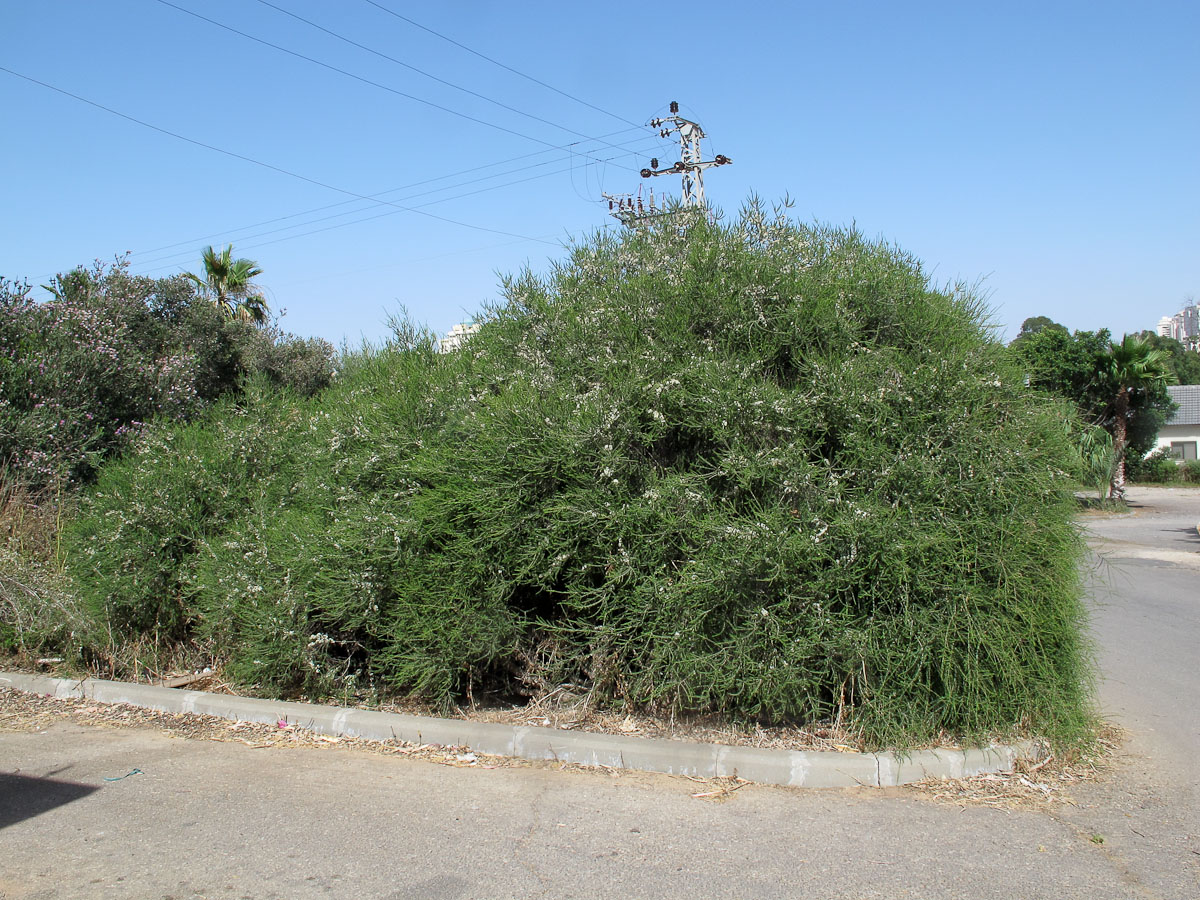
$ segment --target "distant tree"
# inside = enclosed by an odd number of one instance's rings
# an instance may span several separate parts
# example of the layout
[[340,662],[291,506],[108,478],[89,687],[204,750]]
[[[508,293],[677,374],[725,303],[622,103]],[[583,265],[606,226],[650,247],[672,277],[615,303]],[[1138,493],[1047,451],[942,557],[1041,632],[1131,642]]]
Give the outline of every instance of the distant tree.
[[1020,340],[1039,333],[1047,328],[1066,334],[1068,330],[1062,325],[1045,316],[1037,316],[1035,317],[1027,318],[1022,324],[1019,334],[1015,340]]
[[1136,335],[1126,335],[1120,343],[1111,343],[1107,356],[1102,358],[1099,373],[1115,391],[1111,406],[1111,427],[1115,464],[1109,492],[1110,499],[1120,499],[1124,496],[1125,476],[1125,456],[1128,443],[1128,426],[1132,408],[1132,398],[1136,392],[1149,393],[1157,389],[1161,390],[1175,379],[1168,365],[1169,356],[1166,351],[1153,348],[1149,342]]
[[[1109,330],[1067,332],[1065,328],[1047,326],[1027,333],[1011,342],[1009,349],[1023,367],[1030,386],[1075,402],[1084,423],[1105,428],[1115,439],[1119,418],[1124,429],[1124,443],[1121,450],[1121,459],[1140,458],[1154,447],[1158,431],[1165,422],[1173,406],[1164,382],[1147,384],[1121,394],[1112,365],[1112,342]],[[1117,405],[1118,394],[1127,405],[1122,415],[1118,416]]]
[[263,272],[256,261],[244,258],[233,260],[231,243],[218,253],[211,245],[202,250],[203,277],[189,272],[186,276],[196,283],[216,307],[227,317],[253,322],[257,326],[266,325],[269,309],[267,302],[252,280]]
[[1109,350],[1111,334],[1106,328],[1096,332],[1078,331],[1072,333],[1052,322],[1052,326],[1028,331],[1022,326],[1022,334],[1010,344],[1010,350],[1023,365],[1030,385],[1073,401],[1080,407],[1085,419],[1100,424],[1111,394],[1098,376],[1098,361]]

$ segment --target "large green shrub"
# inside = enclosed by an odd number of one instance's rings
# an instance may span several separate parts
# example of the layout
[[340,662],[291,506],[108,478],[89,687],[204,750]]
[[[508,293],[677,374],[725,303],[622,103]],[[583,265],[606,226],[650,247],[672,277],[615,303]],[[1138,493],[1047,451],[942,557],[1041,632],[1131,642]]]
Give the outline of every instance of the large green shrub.
[[[969,291],[935,289],[912,257],[851,232],[798,227],[753,205],[729,226],[678,220],[581,244],[545,278],[526,273],[505,282],[505,297],[462,350],[439,357],[428,335],[409,330],[402,345],[347,360],[338,385],[297,411],[286,429],[263,428],[267,468],[223,471],[233,439],[219,417],[189,434],[217,454],[202,465],[148,448],[107,470],[76,531],[80,580],[115,609],[178,602],[179,614],[126,617],[124,628],[169,622],[217,648],[240,678],[277,691],[324,690],[353,676],[446,700],[479,687],[534,693],[565,681],[589,686],[597,702],[661,711],[713,711],[770,721],[840,719],[876,742],[920,740],[944,729],[972,734],[1021,725],[1066,733],[1084,721],[1086,675],[1073,499],[1062,470],[1074,456],[1060,407],[1025,385]],[[153,534],[113,531],[135,505]],[[224,504],[203,499],[223,485],[239,498]]]
[[278,477],[282,471],[294,473],[298,460],[287,453],[292,443],[285,438],[296,414],[296,398],[266,390],[260,380],[243,398],[227,398],[214,405],[205,421],[172,429],[164,426],[147,430],[123,460],[104,466],[93,488],[81,496],[79,516],[67,526],[65,557],[85,602],[120,635],[133,636],[151,632],[170,642],[186,638],[197,624],[196,612],[190,603],[192,577],[210,537],[220,535],[268,490],[282,487],[291,479]]

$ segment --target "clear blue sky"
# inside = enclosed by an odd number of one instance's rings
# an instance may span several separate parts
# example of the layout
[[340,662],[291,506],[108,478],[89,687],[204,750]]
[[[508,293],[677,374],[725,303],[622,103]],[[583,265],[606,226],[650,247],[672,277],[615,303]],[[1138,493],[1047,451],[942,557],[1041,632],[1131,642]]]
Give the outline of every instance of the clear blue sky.
[[[1147,329],[1200,291],[1200,2],[834,3],[541,3],[270,0],[170,0],[174,5],[345,72],[337,72],[196,18],[157,0],[44,0],[0,3],[1,65],[178,135],[275,167],[271,169],[180,140],[2,72],[0,274],[41,283],[56,271],[130,250],[134,272],[164,274],[198,268],[201,247],[229,242],[265,269],[261,281],[289,330],[339,341],[382,336],[386,312],[402,304],[438,331],[446,330],[498,295],[498,275],[562,258],[567,239],[612,224],[598,193],[649,186],[636,173],[655,154],[666,165],[679,151],[640,125],[674,100],[710,134],[706,154],[724,153],[735,161],[705,179],[710,202],[732,212],[753,192],[770,201],[790,195],[797,219],[856,226],[915,253],[939,281],[982,279],[997,319],[1012,335],[1025,317],[1044,314],[1073,328]],[[475,228],[353,198],[386,192],[385,199]],[[387,12],[388,9],[530,77],[504,69]],[[679,193],[677,180],[658,177],[652,185]],[[361,48],[279,11],[309,19]]]

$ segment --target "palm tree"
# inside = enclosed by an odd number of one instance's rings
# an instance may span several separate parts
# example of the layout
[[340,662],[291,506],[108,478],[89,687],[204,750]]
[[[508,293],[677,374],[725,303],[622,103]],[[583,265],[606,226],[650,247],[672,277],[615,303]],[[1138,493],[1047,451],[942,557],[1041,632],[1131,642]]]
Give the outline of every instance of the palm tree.
[[269,311],[267,301],[252,280],[263,272],[255,261],[248,259],[233,259],[231,243],[219,253],[210,245],[202,251],[204,278],[192,273],[185,274],[196,283],[218,309],[229,318],[235,318],[261,326],[266,323]]
[[1113,418],[1112,423],[1113,446],[1115,461],[1109,492],[1109,499],[1123,499],[1125,485],[1125,457],[1127,441],[1127,429],[1133,393],[1176,381],[1170,370],[1166,351],[1153,348],[1149,342],[1136,335],[1126,335],[1120,344],[1112,343],[1103,361],[1104,373],[1116,392],[1112,401]]

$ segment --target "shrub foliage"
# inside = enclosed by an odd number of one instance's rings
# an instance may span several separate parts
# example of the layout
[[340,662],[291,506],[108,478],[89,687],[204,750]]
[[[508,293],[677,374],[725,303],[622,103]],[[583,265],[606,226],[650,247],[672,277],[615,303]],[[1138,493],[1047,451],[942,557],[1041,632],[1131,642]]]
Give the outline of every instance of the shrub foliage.
[[534,695],[564,681],[589,687],[596,702],[665,712],[712,712],[767,721],[840,719],[874,742],[912,742],[945,730],[973,734],[1021,725],[1065,733],[1083,722],[1087,668],[1077,567],[1081,550],[1062,467],[1074,454],[1060,408],[1026,386],[968,290],[937,290],[911,256],[848,231],[800,227],[753,203],[730,224],[679,221],[585,241],[547,275],[518,274],[463,350],[439,356],[431,335],[402,322],[391,346],[349,357],[335,385],[312,401],[265,390],[217,406],[204,423],[147,434],[130,456],[106,466],[69,535],[68,560],[88,603],[120,633],[144,635],[149,628],[209,649],[241,680],[275,691],[316,693],[365,682],[446,701],[485,688]]
[[64,480],[88,481],[102,459],[122,450],[145,423],[155,418],[179,422],[189,420],[218,396],[239,391],[242,378],[256,373],[274,382],[311,395],[329,384],[333,349],[326,341],[296,338],[273,327],[257,329],[241,321],[229,321],[182,276],[159,279],[129,275],[127,262],[121,258],[112,267],[100,263],[57,276],[48,287],[52,298],[36,302],[29,285],[0,278],[0,467],[36,491]]

